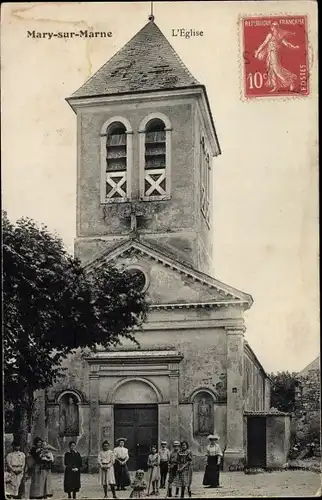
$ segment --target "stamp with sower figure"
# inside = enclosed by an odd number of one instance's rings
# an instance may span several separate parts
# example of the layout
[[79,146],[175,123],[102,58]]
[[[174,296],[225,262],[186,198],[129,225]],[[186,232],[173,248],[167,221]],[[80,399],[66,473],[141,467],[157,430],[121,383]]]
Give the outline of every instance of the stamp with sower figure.
[[248,17],[242,18],[243,79],[244,93],[246,98],[286,96],[309,96],[309,71],[307,25],[307,16],[270,16],[268,17]]

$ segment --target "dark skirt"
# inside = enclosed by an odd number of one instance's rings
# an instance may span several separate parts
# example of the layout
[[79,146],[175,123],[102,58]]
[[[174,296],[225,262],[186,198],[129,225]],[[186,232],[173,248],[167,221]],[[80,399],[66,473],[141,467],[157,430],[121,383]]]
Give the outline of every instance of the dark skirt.
[[66,467],[64,475],[64,492],[69,493],[73,492],[73,491],[77,492],[79,491],[81,486],[80,481],[80,471],[73,471],[71,467]]
[[219,481],[220,465],[218,465],[218,456],[208,456],[207,459],[207,463],[205,471],[203,481],[203,486],[218,487],[219,485]]
[[127,464],[122,465],[116,460],[114,464],[114,468],[116,484],[117,487],[124,487],[129,486],[131,482],[128,470]]

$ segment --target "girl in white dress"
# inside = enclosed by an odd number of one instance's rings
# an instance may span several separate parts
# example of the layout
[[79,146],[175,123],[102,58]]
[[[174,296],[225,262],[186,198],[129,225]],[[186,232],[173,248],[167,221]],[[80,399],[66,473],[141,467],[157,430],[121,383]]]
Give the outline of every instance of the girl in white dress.
[[110,448],[108,440],[102,443],[102,451],[99,452],[98,458],[98,462],[100,469],[100,482],[103,487],[104,493],[104,498],[107,498],[107,490],[109,484],[113,497],[113,498],[117,498],[115,492],[115,477],[114,470],[115,456],[113,452]]
[[148,478],[149,476],[148,482],[149,486],[148,487],[148,496],[150,493],[150,488],[152,485],[152,495],[158,495],[159,493],[158,489],[160,477],[160,457],[157,451],[157,447],[152,445],[151,449],[151,453],[148,457],[148,461],[147,464],[149,472],[148,473]]
[[6,484],[6,494],[7,498],[18,497],[19,489],[23,477],[25,466],[25,454],[20,451],[20,444],[15,442],[12,445],[13,451],[7,455],[6,459],[8,472]]

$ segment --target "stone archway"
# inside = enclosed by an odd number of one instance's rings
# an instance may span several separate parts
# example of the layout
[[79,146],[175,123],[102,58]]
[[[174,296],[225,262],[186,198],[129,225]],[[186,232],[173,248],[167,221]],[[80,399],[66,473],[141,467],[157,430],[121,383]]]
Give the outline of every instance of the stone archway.
[[125,437],[130,456],[129,465],[130,470],[141,468],[145,469],[147,464],[147,460],[151,445],[158,443],[159,434],[158,427],[159,427],[158,404],[161,400],[161,394],[151,381],[143,378],[131,378],[120,381],[113,390],[112,396],[114,415],[114,442],[121,437]]

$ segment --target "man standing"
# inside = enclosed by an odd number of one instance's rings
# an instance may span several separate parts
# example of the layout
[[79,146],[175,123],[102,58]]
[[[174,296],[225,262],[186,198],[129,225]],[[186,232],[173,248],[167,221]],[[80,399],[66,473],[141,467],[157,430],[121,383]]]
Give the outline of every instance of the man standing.
[[[167,496],[172,498],[172,485],[177,473],[178,465],[178,454],[180,450],[180,442],[176,440],[176,441],[173,442],[173,448],[170,454],[169,461],[169,473],[168,488],[168,492]],[[176,496],[178,496],[179,492],[179,487],[178,489],[177,487]]]
[[167,446],[167,442],[165,441],[161,441],[161,447],[159,451],[160,461],[160,469],[161,479],[160,488],[163,489],[165,488],[167,474],[168,474],[170,455],[170,451]]

